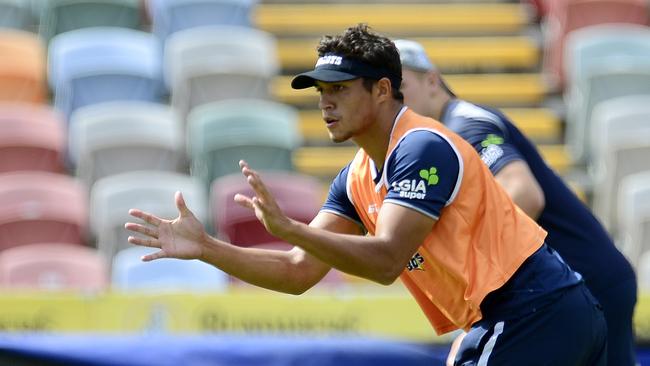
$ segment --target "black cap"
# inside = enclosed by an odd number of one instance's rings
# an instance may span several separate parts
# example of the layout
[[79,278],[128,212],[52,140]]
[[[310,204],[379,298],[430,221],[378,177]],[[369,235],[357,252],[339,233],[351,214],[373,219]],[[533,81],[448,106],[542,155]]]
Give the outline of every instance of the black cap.
[[390,79],[394,87],[399,88],[401,81],[391,76],[388,70],[384,68],[378,68],[367,64],[361,61],[343,56],[334,54],[326,54],[318,59],[314,70],[302,73],[294,77],[291,83],[292,88],[297,89],[303,89],[315,86],[316,81],[329,82],[335,82],[346,81],[364,77],[376,80],[386,77]]

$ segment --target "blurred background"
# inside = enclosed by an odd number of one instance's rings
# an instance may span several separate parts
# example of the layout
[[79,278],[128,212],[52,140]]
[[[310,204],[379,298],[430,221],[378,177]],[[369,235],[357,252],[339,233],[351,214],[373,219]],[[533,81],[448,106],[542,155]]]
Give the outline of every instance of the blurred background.
[[128,209],[136,207],[170,219],[177,215],[172,194],[182,190],[188,205],[212,234],[242,246],[260,246],[284,250],[290,247],[267,234],[251,213],[233,203],[234,193],[250,191],[240,174],[237,161],[243,158],[260,171],[288,216],[308,223],[323,202],[330,181],[356,152],[352,143],[331,144],[317,108],[317,91],[290,89],[291,75],[313,68],[319,36],[338,33],[361,21],[386,36],[419,40],[459,98],[501,108],[539,148],[547,161],[594,211],[637,270],[640,292],[636,315],[640,363],[650,365],[650,303],[645,295],[650,289],[650,51],[649,4],[647,0],[457,0],[417,1],[257,0],[0,0],[0,297],[0,363],[15,365],[268,365],[400,365],[442,365],[451,336],[437,337],[406,290],[399,283],[385,287],[335,271],[309,292],[296,298],[251,287],[202,262],[171,260],[142,263],[139,258],[149,250],[129,245],[123,224],[129,220]]

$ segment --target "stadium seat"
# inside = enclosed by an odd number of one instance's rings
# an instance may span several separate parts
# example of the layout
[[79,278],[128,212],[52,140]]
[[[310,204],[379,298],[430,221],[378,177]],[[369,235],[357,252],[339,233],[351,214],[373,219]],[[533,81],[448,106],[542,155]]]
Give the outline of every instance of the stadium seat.
[[0,101],[21,101],[37,103],[44,103],[47,92],[45,77],[46,64],[45,48],[38,36],[29,32],[10,29],[0,29]]
[[165,45],[165,78],[170,91],[172,104],[184,117],[193,108],[202,104],[229,98],[253,98],[270,99],[269,82],[278,72],[278,60],[275,39],[272,35],[255,29],[237,26],[204,26],[177,32],[168,39]]
[[159,44],[153,35],[140,31],[122,28],[108,27],[97,27],[80,29],[59,34],[51,40],[49,50],[49,75],[50,86],[54,92],[54,104],[67,118],[77,108],[88,105],[107,101],[136,100],[156,102],[161,101],[163,96],[161,64]]
[[171,35],[176,32],[196,27],[212,25],[231,25],[251,27],[251,11],[257,4],[258,0],[148,0],[147,4],[152,26],[152,32],[161,40],[165,40]]
[[561,91],[564,87],[563,58],[567,35],[574,31],[588,26],[611,23],[624,23],[648,25],[649,4],[644,0],[554,0],[548,2],[548,12],[545,19],[543,69],[550,82],[554,85],[554,89]]
[[140,29],[142,25],[141,0],[47,0],[40,5],[40,34],[43,39],[48,40],[57,35],[66,32],[83,28],[96,27],[118,27],[134,29]]
[[[641,264],[644,262],[640,257],[646,257],[646,261],[649,260],[650,252],[650,169],[646,171],[630,175],[622,179],[618,192],[618,221],[620,224],[620,233],[618,243],[621,249],[635,266],[640,273],[642,270],[650,271],[650,263]],[[650,285],[650,277],[646,277],[645,286]],[[646,272],[645,275],[650,276],[650,272]]]
[[583,70],[584,78],[566,98],[567,112],[566,140],[572,157],[576,162],[585,163],[589,161],[590,144],[593,110],[598,103],[606,100],[629,95],[642,94],[650,94],[650,59],[636,58],[625,58],[620,59],[613,63],[592,68],[588,70]]
[[618,234],[619,229],[616,221],[617,193],[618,188],[624,178],[632,174],[650,170],[650,140],[645,136],[638,135],[631,131],[632,135],[623,138],[622,134],[617,133],[619,141],[612,141],[602,148],[604,157],[594,173],[593,184],[593,200],[592,207],[595,214],[600,218],[604,225],[614,236]]
[[[626,175],[645,170],[650,168],[650,164],[641,155],[650,148],[650,94],[646,95],[634,95],[611,99],[600,103],[594,108],[593,117],[594,126],[591,130],[591,154],[590,169],[594,177],[594,198],[593,206],[595,213],[599,215],[607,227],[614,232],[619,232],[616,211],[618,194],[617,190]],[[623,160],[626,154],[637,154],[637,159]]]
[[182,260],[165,258],[146,263],[141,260],[142,256],[156,251],[159,249],[134,246],[129,248],[120,250],[113,259],[111,281],[112,289],[121,291],[160,292],[197,291],[202,293],[209,292],[222,292],[228,288],[230,276],[213,266],[198,260]]
[[54,242],[80,244],[85,244],[87,240],[88,207],[85,188],[77,181],[69,176],[46,172],[27,171],[0,174],[0,237],[0,251],[10,247],[43,242]]
[[31,6],[32,0],[0,0],[0,28],[6,28],[19,29],[27,31],[31,30],[35,23]]
[[650,59],[650,27],[636,24],[603,24],[590,26],[573,31],[567,37],[564,52],[564,63],[563,67],[566,80],[566,89],[570,91],[572,87],[577,86],[592,69],[599,66],[618,63],[622,60],[633,58]]
[[69,290],[100,291],[106,289],[108,284],[108,276],[105,259],[94,249],[73,244],[63,243],[52,243],[47,242],[26,245],[5,250],[0,253],[0,286],[6,288],[45,290]]
[[207,187],[215,178],[240,171],[238,163],[241,159],[246,160],[253,168],[261,170],[293,170],[292,155],[293,149],[300,145],[297,112],[291,107],[273,102],[254,99],[230,99],[203,105],[193,109],[188,117],[188,152],[191,163],[191,174],[200,177]]
[[[637,285],[639,293],[647,293],[650,289],[650,251],[645,251],[640,255],[636,261]],[[650,235],[650,231],[646,231],[646,235]],[[650,230],[650,226],[649,224],[646,230]]]
[[26,103],[15,103],[5,102],[0,104],[0,158],[0,173],[21,170],[38,170],[63,173],[64,169],[64,156],[67,143],[66,138],[65,123],[60,115],[49,106]]
[[189,176],[177,173],[158,171],[135,171],[111,176],[98,180],[91,189],[90,196],[90,223],[91,231],[96,241],[96,246],[103,255],[110,260],[117,251],[133,246],[127,242],[128,235],[135,235],[123,227],[126,222],[138,220],[128,214],[129,209],[136,208],[152,213],[160,217],[171,219],[178,216],[178,212],[174,202],[174,195],[177,190],[182,192],[188,206],[199,220],[207,226],[209,225],[207,210],[207,193],[201,184]]
[[77,109],[70,118],[70,159],[76,166],[76,175],[90,187],[99,178],[119,173],[140,170],[154,170],[181,171],[185,162],[183,126],[174,112],[168,105],[139,101],[117,101],[95,104]]
[[628,140],[633,139],[641,140],[646,139],[650,142],[650,94],[643,95],[630,95],[606,100],[599,103],[595,106],[592,114],[593,125],[591,129],[590,141],[590,169],[596,169],[601,164],[605,158],[604,154],[609,150],[602,148],[612,144],[616,145],[623,144]]
[[[217,179],[213,182],[210,192],[210,210],[213,224],[219,236],[235,245],[244,246],[251,246],[274,243],[277,248],[281,246],[277,239],[268,233],[256,217],[254,212],[236,203],[233,198],[238,193],[250,196],[254,195],[252,189],[241,174],[232,174]],[[279,206],[287,216],[299,221],[308,223],[313,219],[320,209],[322,193],[322,184],[313,177],[290,172],[261,172],[264,183],[277,200]]]

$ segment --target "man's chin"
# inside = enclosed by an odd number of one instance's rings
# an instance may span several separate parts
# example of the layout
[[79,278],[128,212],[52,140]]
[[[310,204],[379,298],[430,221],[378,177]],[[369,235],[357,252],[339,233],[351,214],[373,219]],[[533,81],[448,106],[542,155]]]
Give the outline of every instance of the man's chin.
[[341,143],[346,141],[351,137],[349,136],[336,136],[331,133],[329,134],[330,140],[334,143]]

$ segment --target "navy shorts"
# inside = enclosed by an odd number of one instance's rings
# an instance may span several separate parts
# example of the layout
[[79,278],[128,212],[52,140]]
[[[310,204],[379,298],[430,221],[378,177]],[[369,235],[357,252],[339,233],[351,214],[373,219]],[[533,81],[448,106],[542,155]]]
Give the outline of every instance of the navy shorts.
[[636,364],[635,343],[633,325],[633,319],[634,309],[637,299],[637,287],[636,278],[632,277],[615,285],[610,286],[598,292],[592,291],[594,295],[599,301],[603,308],[608,328],[608,366],[632,366]]
[[507,365],[591,366],[605,366],[607,362],[607,328],[601,306],[581,281],[579,284],[563,289],[555,301],[546,304],[542,307],[519,317],[500,319],[484,319],[474,324],[461,343],[453,365],[462,366]]

